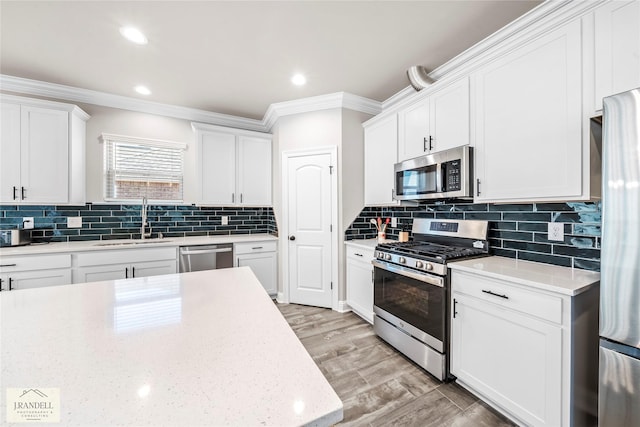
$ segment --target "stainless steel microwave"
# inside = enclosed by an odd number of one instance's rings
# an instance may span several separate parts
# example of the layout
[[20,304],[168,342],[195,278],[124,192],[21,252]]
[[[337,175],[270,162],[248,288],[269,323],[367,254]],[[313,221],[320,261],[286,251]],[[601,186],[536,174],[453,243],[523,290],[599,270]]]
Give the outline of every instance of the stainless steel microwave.
[[473,199],[473,148],[468,146],[462,146],[411,159],[395,164],[394,168],[395,176],[395,184],[394,199],[399,200],[412,200],[457,199]]

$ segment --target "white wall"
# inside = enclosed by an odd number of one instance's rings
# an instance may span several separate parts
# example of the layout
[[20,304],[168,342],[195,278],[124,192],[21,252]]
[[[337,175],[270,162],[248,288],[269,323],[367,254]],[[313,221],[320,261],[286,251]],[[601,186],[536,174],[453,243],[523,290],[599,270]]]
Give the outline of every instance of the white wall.
[[195,141],[193,132],[189,121],[178,119],[86,104],[78,105],[92,117],[87,122],[86,145],[86,180],[87,202],[103,203],[103,146],[98,139],[102,133],[118,134],[134,137],[157,139],[187,143],[188,147],[185,153],[184,196],[185,203],[193,203],[195,199],[196,178],[195,171]]

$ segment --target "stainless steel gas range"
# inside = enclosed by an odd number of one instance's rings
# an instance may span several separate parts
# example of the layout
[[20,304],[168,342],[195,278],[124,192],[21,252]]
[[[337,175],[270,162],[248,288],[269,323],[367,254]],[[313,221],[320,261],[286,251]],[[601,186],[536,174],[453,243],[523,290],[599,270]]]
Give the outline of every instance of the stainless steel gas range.
[[376,334],[440,380],[450,380],[448,363],[449,341],[449,328],[450,286],[447,262],[488,255],[488,221],[415,219],[412,228],[412,241],[383,243],[376,245],[374,265],[374,330]]

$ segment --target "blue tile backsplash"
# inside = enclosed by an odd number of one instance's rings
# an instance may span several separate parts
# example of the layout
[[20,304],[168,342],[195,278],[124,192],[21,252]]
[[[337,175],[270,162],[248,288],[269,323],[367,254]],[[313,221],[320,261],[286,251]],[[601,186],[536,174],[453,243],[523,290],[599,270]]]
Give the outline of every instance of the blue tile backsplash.
[[[22,228],[22,217],[34,217],[35,226],[32,236],[35,240],[62,242],[69,241],[92,240],[127,239],[140,237],[140,205],[121,205],[87,204],[78,206],[28,206],[0,205],[0,229]],[[148,220],[152,230],[152,237],[157,237],[160,232],[166,237],[268,233],[277,235],[277,225],[272,207],[198,207],[190,205],[176,205],[158,206],[150,205],[148,209]],[[82,228],[67,228],[67,217],[82,216]],[[228,216],[228,225],[221,225],[221,216]]]
[[[410,230],[414,218],[468,219],[489,220],[489,232],[490,252],[495,255],[583,269],[599,271],[600,267],[601,206],[599,202],[508,204],[447,204],[389,207],[365,207],[346,231],[345,236],[347,240],[356,239],[375,238],[377,232],[374,226],[369,222],[371,218],[398,217],[398,228],[387,228],[387,235],[396,238],[403,227]],[[564,223],[564,241],[551,241],[547,239],[547,222]]]

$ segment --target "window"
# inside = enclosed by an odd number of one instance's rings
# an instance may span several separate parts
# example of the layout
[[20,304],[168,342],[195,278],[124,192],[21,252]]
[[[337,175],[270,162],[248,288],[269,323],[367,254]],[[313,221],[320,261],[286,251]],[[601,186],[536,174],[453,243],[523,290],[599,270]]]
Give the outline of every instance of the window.
[[104,145],[104,197],[106,201],[117,201],[138,200],[144,197],[154,201],[181,202],[183,198],[183,154],[187,144],[173,142],[147,139],[116,135],[102,134],[101,139]]

